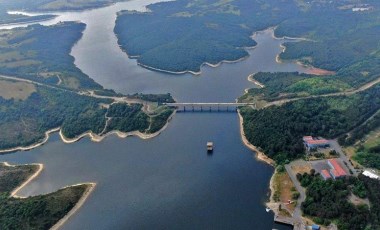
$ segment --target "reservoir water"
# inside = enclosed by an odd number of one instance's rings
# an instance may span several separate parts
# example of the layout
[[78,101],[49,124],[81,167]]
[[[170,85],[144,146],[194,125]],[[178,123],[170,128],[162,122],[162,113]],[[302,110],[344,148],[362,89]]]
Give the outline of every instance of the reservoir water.
[[[264,203],[268,198],[268,187],[273,168],[255,159],[254,153],[245,147],[241,141],[237,113],[178,113],[163,133],[156,138],[144,140],[134,137],[123,139],[112,136],[99,143],[95,143],[86,138],[72,144],[64,144],[55,133],[44,146],[30,151],[14,153],[0,156],[0,161],[7,161],[14,164],[35,163],[43,163],[45,167],[41,175],[22,190],[19,195],[29,196],[51,192],[67,185],[85,182],[97,182],[96,188],[83,207],[65,224],[64,229],[273,229],[289,229],[283,226],[273,225],[273,214],[265,211]],[[297,71],[304,72],[308,70],[293,63],[276,64],[275,57],[281,50],[280,45],[285,40],[273,39],[271,29],[258,33],[254,37],[258,44],[256,48],[249,50],[250,56],[243,61],[232,64],[223,64],[217,68],[203,67],[201,76],[183,75],[170,75],[151,71],[140,67],[120,49],[113,31],[117,11],[126,9],[144,11],[146,5],[155,2],[143,0],[120,3],[104,8],[80,12],[59,12],[57,18],[40,24],[49,25],[62,21],[81,21],[88,24],[82,38],[73,48],[71,53],[75,58],[75,64],[85,73],[105,87],[124,93],[163,93],[170,92],[180,102],[232,102],[243,93],[244,89],[254,86],[246,80],[248,75],[260,71]],[[206,155],[206,141],[213,141],[216,149],[212,155]]]

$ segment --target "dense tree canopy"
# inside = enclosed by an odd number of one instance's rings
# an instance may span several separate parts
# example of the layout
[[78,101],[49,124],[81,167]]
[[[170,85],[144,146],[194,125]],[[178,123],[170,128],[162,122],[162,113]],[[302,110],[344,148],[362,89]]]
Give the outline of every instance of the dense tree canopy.
[[285,159],[293,159],[302,156],[304,152],[302,140],[302,136],[306,135],[319,136],[327,138],[334,138],[347,132],[361,124],[365,121],[380,109],[380,85],[377,85],[361,93],[350,96],[326,97],[307,99],[290,102],[280,106],[272,106],[268,108],[257,110],[246,108],[242,108],[241,113],[244,119],[244,130],[248,140],[254,145],[262,148],[265,153],[279,162]]

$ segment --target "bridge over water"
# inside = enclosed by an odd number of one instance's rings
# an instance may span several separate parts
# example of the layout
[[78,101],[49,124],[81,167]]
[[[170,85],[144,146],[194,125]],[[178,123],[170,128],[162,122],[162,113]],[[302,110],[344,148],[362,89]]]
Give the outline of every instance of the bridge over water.
[[236,112],[238,107],[246,106],[250,106],[254,108],[256,108],[256,104],[254,103],[239,103],[235,102],[237,103],[162,103],[170,107],[176,107],[178,111],[182,111],[184,112],[188,111],[195,112],[195,111],[200,112]]

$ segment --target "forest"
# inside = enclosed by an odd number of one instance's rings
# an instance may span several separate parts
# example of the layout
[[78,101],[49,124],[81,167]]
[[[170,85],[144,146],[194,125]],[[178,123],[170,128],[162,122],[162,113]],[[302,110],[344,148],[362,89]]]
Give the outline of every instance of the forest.
[[149,128],[149,116],[142,111],[142,104],[134,104],[130,105],[126,104],[122,104],[112,104],[109,109],[107,113],[107,117],[112,117],[108,124],[107,128],[107,132],[114,130],[117,130],[123,132],[129,132],[137,130],[143,133]]
[[376,230],[380,229],[380,181],[375,179],[372,179],[368,177],[361,175],[359,175],[359,179],[363,182],[367,190],[368,196],[369,199],[371,204],[370,217],[372,226],[368,229],[376,229]]
[[349,96],[344,96],[313,98],[289,102],[280,106],[272,106],[264,109],[256,110],[249,108],[243,108],[240,110],[244,120],[243,125],[245,134],[249,142],[256,146],[261,148],[266,154],[280,164],[285,161],[301,157],[304,153],[304,147],[302,141],[302,136],[308,135],[315,136],[321,136],[327,138],[335,138],[346,133],[364,122],[380,109],[380,85],[379,84],[367,90],[357,94]]
[[68,88],[76,90],[81,89],[95,89],[102,90],[103,88],[85,74],[78,68],[74,65],[74,57],[70,56],[71,49],[76,42],[80,39],[85,28],[85,23],[67,22],[51,26],[32,25],[25,28],[18,28],[0,31],[0,74],[18,77],[28,79],[46,84],[57,85],[60,87]]
[[360,3],[367,4],[368,10],[361,12],[352,11],[352,7],[356,7],[354,2],[350,8],[350,2],[341,1],[344,6],[336,6],[337,2],[317,7],[312,7],[299,14],[299,17],[289,18],[280,23],[275,32],[276,36],[304,37],[310,40],[305,41],[285,43],[286,51],[280,54],[280,59],[291,60],[300,59],[303,63],[312,65],[319,68],[336,71],[336,77],[341,80],[354,87],[361,85],[378,78],[380,58],[380,48],[378,44],[378,38],[380,34],[380,19],[378,16],[380,12],[380,1],[368,0]]
[[344,135],[339,138],[338,141],[340,145],[347,146],[355,144],[356,142],[360,140],[371,131],[376,129],[380,127],[380,113],[378,113],[374,115],[372,119],[370,119],[366,122],[360,126],[356,127],[355,129],[350,132],[350,135]]
[[38,166],[36,165],[18,165],[11,167],[7,166],[3,163],[0,163],[0,194],[6,193],[10,193],[13,190],[19,186],[38,170]]
[[264,88],[250,88],[247,93],[240,98],[240,100],[244,100],[250,97],[253,97],[257,100],[271,101],[288,98],[300,97],[304,97],[312,95],[317,95],[340,92],[350,89],[349,85],[333,77],[327,76],[319,76],[295,72],[282,72],[276,73],[260,72],[253,75],[253,78],[265,86]]
[[243,48],[255,46],[256,42],[250,38],[253,32],[265,29],[281,22],[288,16],[297,14],[297,8],[292,1],[285,1],[271,0],[263,2],[258,0],[251,1],[247,0],[233,1],[207,0],[203,1],[189,0],[153,4],[148,8],[153,12],[142,13],[123,11],[118,14],[114,31],[118,38],[118,43],[130,57],[135,57],[140,64],[162,70],[176,72],[188,71],[199,72],[202,64],[207,63],[216,64],[224,60],[233,61],[248,56],[248,52]]
[[32,93],[27,99],[23,100],[5,99],[0,96],[0,126],[4,133],[0,137],[0,149],[6,149],[18,146],[27,146],[40,141],[45,137],[45,131],[62,126],[62,132],[67,137],[74,137],[91,129],[95,133],[99,133],[103,128],[105,124],[105,117],[106,109],[102,109],[98,103],[109,103],[112,101],[84,96],[81,96],[72,92],[52,89],[47,87],[37,86],[37,92]]
[[380,217],[371,211],[367,205],[361,204],[356,206],[348,201],[348,197],[352,192],[356,195],[361,194],[363,198],[369,197],[371,204],[377,202],[379,198],[374,198],[373,191],[367,190],[368,186],[373,186],[380,183],[378,181],[366,182],[367,179],[363,176],[358,179],[354,177],[342,178],[335,180],[323,180],[319,174],[309,174],[305,173],[296,175],[302,186],[306,188],[306,199],[301,206],[304,215],[312,217],[315,222],[326,226],[333,222],[337,224],[339,230],[344,230],[377,229],[372,227],[377,226]]
[[380,169],[380,145],[367,149],[360,146],[353,158],[357,162],[365,167]]
[[7,166],[0,164],[0,229],[8,230],[27,229],[49,229],[69,212],[83,195],[89,185],[85,184],[77,186],[63,188],[53,193],[25,198],[18,198],[10,197],[10,193],[37,171],[38,166],[34,165],[21,165],[13,167]]
[[[154,119],[149,119],[149,116],[141,110],[143,104],[135,104],[130,106],[126,104],[112,104],[108,109],[107,106],[113,102],[111,99],[103,99],[86,96],[65,90],[61,90],[42,86],[35,86],[37,90],[24,100],[10,99],[5,99],[0,96],[0,129],[4,131],[0,138],[0,149],[8,149],[20,146],[28,146],[42,140],[45,136],[45,132],[54,128],[61,127],[62,134],[68,138],[74,138],[86,132],[90,131],[96,134],[103,134],[106,124],[106,116],[111,119],[105,132],[114,130],[125,131],[132,131],[137,130],[151,132],[147,129],[150,125],[153,130],[160,130],[166,123],[167,119],[174,111],[165,106],[159,106],[153,114],[149,114]],[[166,95],[165,99],[171,100]]]
[[293,60],[299,58],[302,62],[324,69],[336,71],[336,77],[352,87],[356,87],[377,78],[378,68],[380,61],[378,42],[380,23],[379,15],[380,3],[374,0],[368,0],[361,3],[370,5],[370,10],[363,12],[354,12],[352,9],[357,2],[349,0],[345,1],[284,1],[272,0],[263,2],[258,0],[252,1],[245,0],[237,1],[204,0],[206,1],[185,0],[181,1],[154,4],[149,6],[150,12],[143,13],[123,11],[118,14],[114,30],[118,38],[118,43],[130,57],[137,58],[138,63],[152,68],[166,71],[179,72],[188,71],[199,72],[202,64],[206,62],[216,64],[223,60],[237,60],[248,55],[244,47],[251,47],[257,43],[250,38],[253,32],[262,30],[272,26],[276,26],[275,35],[279,37],[287,36],[294,37],[303,37],[309,39],[298,42],[286,42],[286,52],[280,54],[281,59]]

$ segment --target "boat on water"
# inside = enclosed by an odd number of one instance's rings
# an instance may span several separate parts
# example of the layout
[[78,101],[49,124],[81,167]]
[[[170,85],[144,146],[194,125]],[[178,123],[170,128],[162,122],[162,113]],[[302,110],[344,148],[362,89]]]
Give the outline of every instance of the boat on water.
[[207,152],[212,152],[214,147],[213,144],[213,142],[207,142]]
[[265,212],[270,212],[272,210],[268,207],[267,206],[265,210],[267,211]]

